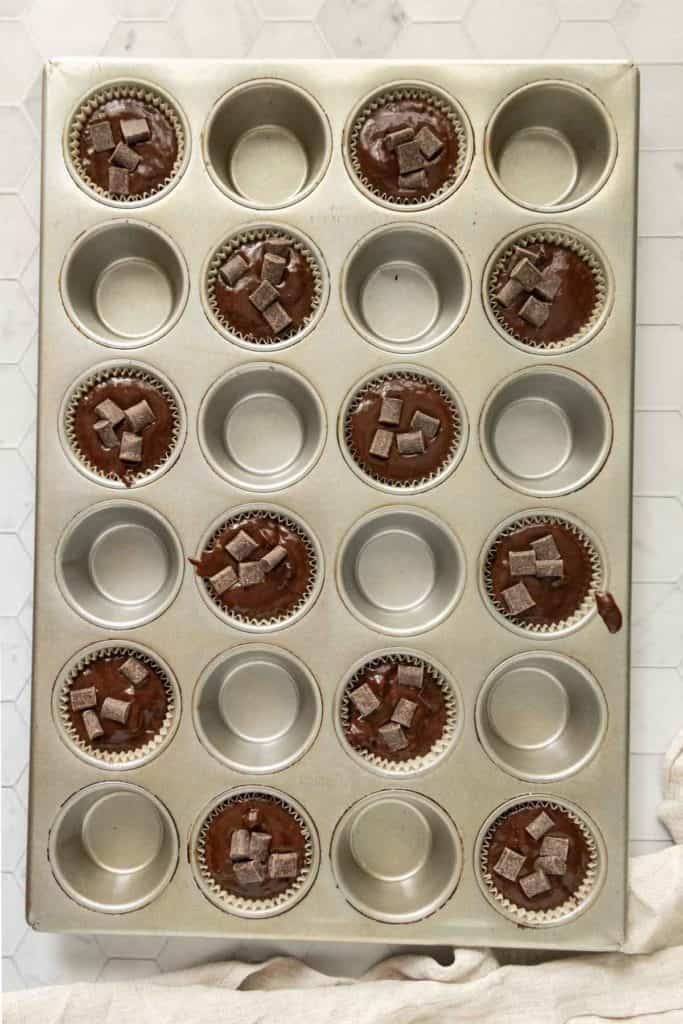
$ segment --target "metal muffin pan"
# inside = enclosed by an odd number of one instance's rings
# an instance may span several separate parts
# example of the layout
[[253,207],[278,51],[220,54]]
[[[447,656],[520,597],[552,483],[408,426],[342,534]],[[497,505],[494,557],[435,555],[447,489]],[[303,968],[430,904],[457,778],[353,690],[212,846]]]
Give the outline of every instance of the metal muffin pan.
[[[148,62],[69,59],[47,65],[44,127],[41,352],[28,918],[38,930],[228,936],[238,938],[614,950],[623,941],[626,877],[631,448],[637,72],[627,64],[472,64],[409,62]],[[497,527],[527,516],[552,515],[580,524],[597,544],[601,574],[625,615],[623,631],[611,635],[595,613],[549,635],[516,628],[487,603],[483,581],[485,549]],[[533,791],[534,799],[573,806],[593,824],[599,856],[599,882],[577,914],[525,929],[488,899],[475,863],[488,821]],[[183,405],[185,438],[162,471],[112,500],[111,483],[81,469],[63,443],[64,401],[76,382],[111,362],[112,348],[170,382]],[[66,744],[53,716],[53,687],[80,652],[104,644],[148,651],[159,659],[180,689],[173,735],[157,752],[124,770],[83,757]],[[444,382],[457,398],[465,428],[457,465],[426,488],[387,488],[348,465],[339,416],[358,383],[407,363]],[[457,683],[457,735],[445,752],[419,772],[378,772],[345,748],[335,718],[340,681],[382,650],[432,661]],[[68,158],[68,126],[83,97],[111,83],[139,81],[171,99],[185,123],[184,157],[172,186],[138,203],[118,202],[80,186]],[[454,188],[422,205],[387,204],[360,187],[345,149],[355,114],[378,90],[428,86],[455,101],[467,149]],[[585,239],[602,259],[608,285],[601,317],[575,345],[533,350],[502,332],[487,304],[488,267],[513,239],[542,229]],[[187,562],[226,518],[259,507],[275,509],[308,531],[318,568],[311,594],[291,619],[263,625],[227,619]],[[320,266],[320,303],[308,328],[282,344],[254,346],[219,328],[207,304],[207,280],[218,245],[265,225],[310,243]],[[311,836],[311,868],[295,899],[275,908],[241,907],[219,896],[199,871],[196,842],[207,812],[237,791],[272,794],[298,808]]]

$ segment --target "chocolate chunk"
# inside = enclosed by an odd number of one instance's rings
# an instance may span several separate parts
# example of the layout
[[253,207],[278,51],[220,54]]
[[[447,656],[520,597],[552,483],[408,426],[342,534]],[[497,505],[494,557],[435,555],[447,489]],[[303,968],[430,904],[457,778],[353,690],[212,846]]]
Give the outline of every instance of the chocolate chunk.
[[241,255],[237,253],[230,258],[219,270],[219,274],[224,283],[231,287],[235,285],[248,270],[248,265]]
[[511,576],[535,575],[536,571],[536,557],[533,550],[526,550],[517,552],[511,551],[509,554],[509,568]]
[[108,182],[109,192],[115,195],[130,195],[130,185],[129,172],[124,168],[114,166],[110,166],[108,170]]
[[555,857],[566,861],[568,856],[570,843],[568,838],[563,836],[554,836],[544,835],[540,849],[540,856]]
[[553,560],[561,558],[561,554],[551,533],[530,543],[535,553],[536,559],[541,561],[546,560]]
[[227,590],[233,587],[237,582],[238,578],[236,573],[232,566],[227,566],[209,578],[209,580],[216,595],[219,596]]
[[121,724],[126,724],[131,710],[132,702],[125,701],[110,697],[106,697],[101,705],[100,714],[102,718],[106,718],[117,722]]
[[541,281],[535,287],[535,291],[544,299],[551,302],[556,297],[561,285],[561,279],[558,275],[547,270],[542,273]]
[[263,280],[267,280],[274,286],[279,284],[282,280],[286,269],[287,263],[286,259],[273,253],[266,253],[263,258],[261,276]]
[[146,118],[131,118],[120,120],[120,128],[124,141],[130,146],[143,142],[149,141],[151,137],[151,132]]
[[406,142],[412,141],[414,137],[414,133],[411,128],[407,127],[386,134],[383,139],[385,147],[389,152],[393,152],[397,146]]
[[364,683],[349,694],[349,698],[358,711],[361,717],[365,717],[374,712],[380,706],[380,702],[371,688],[367,683]]
[[234,874],[237,881],[240,885],[245,886],[256,884],[262,884],[265,880],[267,875],[266,866],[262,862],[253,860],[247,860],[234,863],[233,868]]
[[512,882],[516,881],[527,857],[507,847],[505,847],[492,870],[500,876]]
[[141,433],[145,427],[156,421],[154,413],[148,402],[144,399],[125,410],[126,421],[132,433]]
[[400,433],[396,434],[397,447],[400,454],[405,455],[421,454],[425,452],[424,437],[420,430],[416,431]]
[[391,717],[391,721],[403,726],[409,728],[412,722],[417,707],[416,703],[405,698],[400,698],[395,707]]
[[399,175],[398,183],[399,189],[414,190],[426,190],[428,187],[428,181],[426,173],[423,168],[415,171]]
[[97,703],[97,695],[95,686],[72,690],[70,692],[70,705],[72,710],[76,712],[85,710],[91,708],[96,707]]
[[536,560],[536,576],[540,578],[549,577],[564,577],[564,564],[562,559],[555,559],[551,560]]
[[389,722],[378,729],[377,735],[382,739],[389,751],[396,752],[406,748],[409,744],[401,725],[395,722]]
[[226,550],[236,561],[241,562],[247,559],[259,545],[247,532],[241,529],[226,545]]
[[247,813],[245,817],[246,824],[250,827],[253,828],[259,824],[261,816],[258,808],[251,808]]
[[394,436],[392,432],[380,428],[375,431],[375,433],[369,449],[369,454],[382,459],[387,459],[391,450]]
[[413,140],[397,145],[395,150],[398,158],[399,172],[403,175],[422,169],[424,165],[424,159],[417,141]]
[[541,280],[541,274],[533,263],[528,258],[524,257],[515,265],[510,274],[510,278],[519,282],[526,291],[531,292]]
[[101,402],[95,407],[95,411],[101,419],[109,421],[113,427],[117,426],[125,419],[125,412],[114,402],[108,398]]
[[140,661],[133,657],[129,657],[120,667],[119,671],[136,687],[142,685],[148,677],[149,672],[146,666]]
[[119,440],[111,423],[107,420],[100,420],[94,424],[94,429],[97,434],[100,441],[104,448],[110,450],[119,446]]
[[250,837],[249,848],[249,858],[255,860],[265,860],[267,859],[272,838],[270,834],[258,832],[252,832]]
[[542,838],[550,829],[554,827],[554,821],[545,811],[541,811],[526,827],[526,831],[533,839],[538,840]]
[[264,572],[268,573],[277,567],[287,556],[287,550],[281,545],[277,545],[268,552],[266,554],[261,560]]
[[292,319],[284,307],[278,302],[274,302],[262,312],[264,317],[274,334],[280,334],[292,324]]
[[236,829],[231,835],[229,856],[231,860],[245,860],[249,858],[250,854],[250,832],[246,829]]
[[242,587],[248,587],[260,584],[265,580],[265,573],[261,561],[253,561],[249,562],[245,561],[240,563],[239,568],[239,582]]
[[517,280],[509,279],[499,290],[496,294],[496,300],[505,307],[511,306],[524,291],[523,287]]
[[431,160],[439,154],[444,149],[444,144],[440,138],[427,126],[422,126],[415,137],[415,141],[418,145],[421,152],[427,160]]
[[264,248],[266,253],[271,253],[284,258],[287,260],[289,258],[291,243],[288,238],[281,236],[273,236],[265,241]]
[[537,857],[534,863],[534,868],[544,872],[549,875],[561,876],[565,874],[567,869],[566,861],[559,857],[555,856],[542,856]]
[[543,326],[549,318],[551,309],[550,304],[536,299],[533,295],[529,295],[526,301],[518,312],[520,316],[534,327],[539,328]]
[[104,152],[115,148],[115,143],[110,122],[106,121],[90,124],[88,132],[95,153]]
[[439,419],[422,412],[421,410],[416,410],[411,419],[410,425],[413,431],[418,431],[422,433],[425,438],[432,439],[438,434],[441,427],[441,423]]
[[268,861],[268,876],[273,879],[282,878],[294,878],[299,874],[298,859],[298,854],[293,851],[291,852],[281,852],[270,854]]
[[111,164],[117,167],[123,168],[130,172],[134,172],[141,161],[141,156],[124,143],[120,141],[114,150],[110,159]]
[[422,665],[417,665],[399,664],[397,672],[397,681],[399,685],[413,687],[417,689],[422,689],[424,678],[424,669]]
[[549,891],[552,887],[545,873],[541,870],[537,870],[532,873],[520,879],[519,884],[527,898],[530,899]]
[[525,258],[535,264],[536,264],[541,255],[542,249],[537,252],[528,248],[518,245],[514,245],[513,250],[513,255],[510,264],[510,268],[513,268],[520,260]]
[[92,741],[101,737],[104,735],[104,730],[96,713],[92,710],[85,710],[82,715],[83,722],[89,741]]
[[271,283],[264,279],[248,297],[251,302],[262,314],[278,297],[278,293]]
[[403,404],[403,400],[399,398],[385,397],[382,401],[378,421],[379,423],[390,426],[399,426]]
[[520,582],[508,588],[504,589],[501,593],[511,615],[517,615],[526,611],[535,606],[535,601],[531,596],[526,586]]
[[143,441],[142,437],[130,432],[124,431],[121,437],[119,458],[123,461],[133,463],[138,463],[142,461],[142,455]]

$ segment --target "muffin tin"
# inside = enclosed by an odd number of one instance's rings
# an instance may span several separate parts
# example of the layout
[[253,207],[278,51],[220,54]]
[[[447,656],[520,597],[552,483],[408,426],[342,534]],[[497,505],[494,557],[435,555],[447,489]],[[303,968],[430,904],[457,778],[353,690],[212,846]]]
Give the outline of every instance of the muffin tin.
[[[615,949],[623,941],[626,880],[631,445],[637,74],[628,64],[482,64],[387,62],[147,62],[68,59],[47,65],[44,124],[41,350],[28,918],[40,930],[580,949]],[[622,631],[609,633],[591,600],[559,630],[529,630],[511,622],[487,596],[486,559],[492,540],[513,522],[567,522],[590,542],[595,587],[612,592],[625,617]],[[592,842],[590,887],[567,914],[518,916],[493,896],[479,864],[491,825],[511,806],[568,807]],[[345,415],[360,387],[396,372],[438,381],[457,407],[457,443],[440,473],[396,487],[360,469],[346,445]],[[387,203],[354,176],[354,117],[384,93],[421,96],[426,88],[456,112],[462,151],[453,179],[426,203]],[[564,345],[533,348],[503,329],[490,302],[490,275],[515,239],[571,237],[596,257],[601,304],[587,330]],[[294,614],[261,622],[226,615],[189,562],[225,522],[260,508],[303,530],[316,570]],[[436,752],[398,770],[349,748],[340,725],[347,682],[363,666],[377,657],[433,665],[448,694],[449,730]],[[303,329],[264,345],[233,334],[215,318],[210,291],[218,263],[234,241],[259,237],[288,232],[316,263],[316,308]],[[123,95],[129,89],[171,107],[183,137],[172,178],[151,195],[116,200],[79,176],[73,129],[91,95]],[[73,740],[61,709],[71,674],[106,647],[160,664],[174,696],[162,737],[131,757],[99,758]],[[306,871],[275,906],[225,898],[205,872],[201,852],[206,820],[222,805],[247,793],[285,804],[306,827]],[[127,368],[152,378],[173,398],[177,429],[169,456],[125,487],[120,479],[96,471],[72,449],[73,395]]]

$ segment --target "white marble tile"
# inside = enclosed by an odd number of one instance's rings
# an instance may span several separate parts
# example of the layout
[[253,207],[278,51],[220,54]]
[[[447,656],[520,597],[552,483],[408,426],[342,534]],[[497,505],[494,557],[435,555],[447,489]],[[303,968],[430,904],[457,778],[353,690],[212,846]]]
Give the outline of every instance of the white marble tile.
[[14,963],[11,959],[2,957],[2,992],[8,992],[19,991],[25,987],[24,983],[20,976]]
[[26,812],[12,787],[2,787],[2,865],[3,871],[14,872],[23,855],[26,841]]
[[679,60],[683,59],[683,6],[679,0],[625,0],[614,16],[614,26],[634,59],[640,62],[651,61]]
[[26,94],[23,105],[27,115],[35,127],[36,131],[40,132],[41,128],[42,98],[42,73],[38,73],[33,80]]
[[23,355],[19,365],[22,373],[34,394],[37,392],[38,370],[38,349],[37,338],[34,338],[29,345]]
[[637,582],[674,582],[683,575],[683,506],[677,498],[635,498],[633,505],[633,580]]
[[2,587],[0,591],[0,616],[6,617],[18,614],[24,602],[31,592],[32,580],[32,569],[31,562],[25,550],[16,536],[5,534],[0,536],[0,562],[4,578]]
[[640,236],[683,236],[683,151],[647,151],[640,154],[638,231]]
[[165,19],[169,17],[175,4],[175,0],[112,0],[112,10],[117,17],[123,19]]
[[645,583],[632,585],[632,662],[634,667],[676,667],[683,659],[683,594],[678,587],[667,584],[652,584]]
[[97,979],[98,982],[131,982],[150,977],[160,973],[159,963],[152,959],[112,959],[106,962]]
[[510,59],[541,58],[558,24],[558,19],[552,0],[517,0],[513,3],[502,4],[497,0],[477,0],[465,16],[465,25],[476,47],[478,56],[482,59]]
[[29,782],[29,770],[27,766],[20,776],[13,788],[19,799],[25,808],[28,808]]
[[623,0],[555,0],[556,7],[562,21],[607,20],[613,17]]
[[0,194],[0,222],[3,227],[3,243],[0,249],[0,277],[9,278],[16,278],[26,266],[37,245],[37,231],[27,211],[17,196],[9,194]]
[[637,668],[632,670],[631,681],[631,753],[663,754],[667,749],[674,737],[683,725],[683,678],[678,670],[659,668]]
[[24,25],[20,22],[5,22],[2,27],[3,58],[0,62],[0,103],[5,104],[19,103],[41,68],[41,58]]
[[2,483],[0,490],[0,531],[16,531],[25,519],[33,504],[34,488],[34,481],[25,464],[16,450],[8,449],[0,449],[0,479]]
[[683,460],[680,456],[683,443],[683,418],[678,411],[649,411],[636,413],[634,420],[635,433],[634,440],[634,493],[638,495],[680,495],[683,491]]
[[35,518],[33,508],[19,530],[18,535],[30,559],[33,560],[35,541]]
[[318,23],[334,54],[339,57],[354,58],[382,57],[387,53],[404,24],[406,16],[399,0],[332,0],[326,0],[318,17]]
[[37,328],[37,316],[20,284],[16,281],[0,280],[0,363],[14,363],[20,360]]
[[683,119],[680,115],[680,98],[683,93],[683,62],[676,65],[654,65],[640,67],[641,94],[640,113],[640,144],[642,148],[655,149],[683,149]]
[[22,439],[35,417],[35,397],[19,367],[13,366],[0,366],[0,448],[18,444]]
[[32,164],[36,161],[38,145],[32,125],[22,109],[18,107],[0,107],[0,189],[17,189],[25,179]]
[[0,680],[2,687],[2,701],[12,701],[19,695],[29,676],[31,667],[31,651],[30,642],[16,618],[0,618]]
[[39,307],[39,277],[40,273],[39,250],[37,246],[20,277],[20,281],[29,299],[37,310]]
[[472,4],[472,0],[402,0],[402,5],[408,17],[415,21],[433,21],[446,23],[461,19]]
[[24,903],[23,896],[13,875],[3,871],[2,876],[2,953],[3,957],[12,956],[15,952],[27,929],[24,914]]
[[99,53],[114,25],[115,20],[109,3],[94,3],[84,11],[83,0],[34,0],[25,21],[28,29],[43,57],[91,55]]
[[641,238],[638,243],[638,259],[639,263],[637,297],[637,323],[642,324],[683,324],[683,289],[679,286],[683,272],[683,238]]
[[630,838],[636,840],[660,840],[670,838],[668,831],[657,817],[657,809],[661,800],[662,788],[662,760],[660,755],[632,754],[630,760]]
[[286,54],[288,58],[329,58],[332,54],[327,42],[314,23],[298,23],[286,21],[265,21],[261,27],[250,52],[250,56],[260,58],[276,58]]
[[14,706],[30,730],[31,708],[31,685],[29,681],[24,687],[14,702]]
[[31,472],[35,475],[36,449],[35,414],[35,408],[33,414],[32,421],[18,449]]
[[628,59],[628,52],[609,23],[594,21],[572,21],[561,24],[551,39],[543,55],[552,60],[580,59],[584,60],[603,59]]
[[180,0],[170,19],[170,24],[180,32],[187,43],[192,56],[235,58],[246,56],[258,32],[260,21],[250,0],[234,0],[229,4],[217,4],[212,0]]
[[189,56],[188,45],[178,30],[162,21],[137,21],[130,20],[118,22],[102,50],[103,55],[114,57],[134,56],[140,58],[177,58]]
[[29,733],[26,723],[13,703],[2,702],[2,716],[1,730],[2,740],[1,764],[2,768],[2,786],[13,786],[18,780],[28,763],[29,747]]
[[286,0],[285,4],[282,0],[254,0],[257,11],[261,17],[274,20],[298,20],[303,21],[315,19],[322,5],[323,0]]
[[636,341],[635,404],[637,409],[676,408],[683,409],[683,326],[677,325],[668,326],[641,326],[636,329]]
[[673,844],[670,840],[632,840],[629,844],[629,854],[631,857],[647,855],[660,852]]
[[404,26],[389,51],[388,56],[394,58],[419,59],[450,59],[454,60],[473,59],[477,56],[474,45],[461,23],[438,23],[422,22],[418,23],[409,23]]
[[133,959],[154,960],[158,959],[167,941],[165,937],[137,935],[114,934],[98,936],[98,941],[105,955],[109,958],[129,960]]
[[40,162],[37,160],[32,166],[20,190],[19,194],[34,223],[39,227],[40,221],[41,199],[41,183]]
[[63,984],[82,981],[95,981],[104,963],[104,955],[94,936],[84,935],[63,935],[43,933],[29,930],[19,946],[14,958],[19,971],[27,986]]

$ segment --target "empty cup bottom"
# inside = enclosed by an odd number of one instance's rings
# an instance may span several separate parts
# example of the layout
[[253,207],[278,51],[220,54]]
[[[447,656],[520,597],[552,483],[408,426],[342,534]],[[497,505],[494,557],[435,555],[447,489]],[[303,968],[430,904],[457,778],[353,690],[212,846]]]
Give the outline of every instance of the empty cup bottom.
[[525,128],[511,135],[500,152],[498,170],[499,177],[509,192],[522,202],[536,205],[551,206],[561,203],[571,195],[576,186],[579,170],[577,156],[571,143],[563,133],[547,127],[538,126]]

